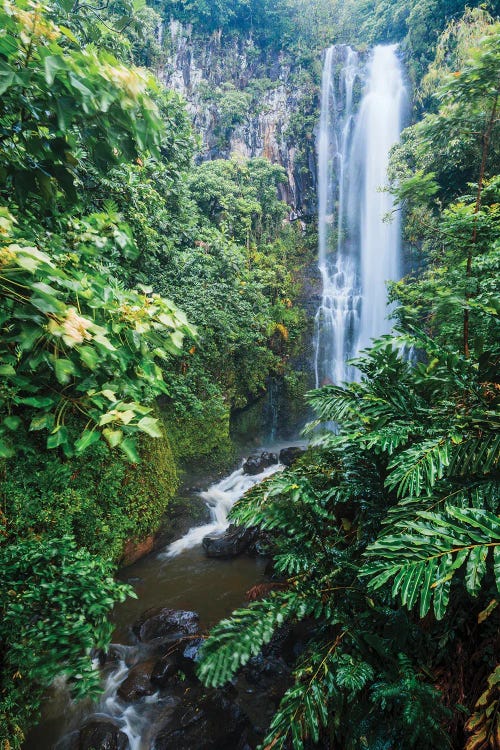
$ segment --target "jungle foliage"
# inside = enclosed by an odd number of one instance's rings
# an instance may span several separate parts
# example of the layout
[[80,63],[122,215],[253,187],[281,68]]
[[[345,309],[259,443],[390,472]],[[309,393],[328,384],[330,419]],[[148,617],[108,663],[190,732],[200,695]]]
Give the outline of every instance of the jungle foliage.
[[498,609],[500,579],[498,363],[500,356],[498,329],[498,105],[500,73],[500,28],[490,19],[481,16],[482,35],[470,29],[479,16],[470,13],[448,33],[458,39],[456,58],[462,62],[458,71],[449,57],[439,70],[434,112],[406,131],[393,156],[394,190],[406,209],[406,232],[419,253],[419,270],[393,287],[399,334],[381,338],[355,362],[361,381],[343,386],[328,385],[307,395],[318,418],[307,428],[315,446],[295,466],[257,488],[236,504],[231,516],[236,524],[259,527],[268,535],[279,587],[215,627],[205,643],[199,675],[208,686],[222,685],[278,634],[302,622],[308,635],[296,662],[293,683],[284,695],[262,746],[267,750],[321,747],[439,749],[446,747],[474,750],[499,747],[500,735],[498,679]]
[[[109,578],[127,540],[142,539],[156,530],[177,485],[176,461],[197,452],[202,435],[216,425],[221,442],[229,443],[229,411],[264,392],[269,373],[282,373],[305,324],[292,303],[301,253],[301,235],[283,224],[287,209],[278,196],[284,173],[264,160],[193,167],[194,135],[183,101],[172,92],[165,91],[147,70],[134,67],[133,62],[152,64],[160,57],[155,11],[138,3],[117,2],[98,9],[86,3],[56,3],[50,6],[6,0],[0,8],[0,431],[0,566],[2,570],[0,653],[0,740],[3,747],[20,747],[26,725],[36,720],[41,694],[58,673],[65,673],[76,696],[97,687],[88,652],[93,643],[104,647],[111,633],[105,614],[130,590]],[[174,451],[170,440],[180,433],[194,436]],[[20,663],[23,650],[34,654]],[[168,435],[164,423],[176,426]]]
[[[362,42],[403,39],[415,83],[424,76],[419,101],[430,113],[406,132],[393,160],[394,188],[404,209],[415,273],[392,288],[401,338],[382,340],[358,362],[362,382],[343,388],[328,387],[309,395],[320,422],[339,424],[295,469],[254,491],[234,512],[239,522],[270,530],[282,590],[220,624],[207,642],[200,674],[208,684],[222,684],[287,622],[308,621],[310,637],[269,733],[266,747],[299,747],[320,741],[349,748],[441,748],[448,743],[477,750],[498,744],[498,673],[494,661],[498,566],[498,347],[498,28],[482,9],[457,22],[463,3],[446,0],[342,3],[310,0],[310,14],[298,0],[141,3],[117,0],[102,5],[62,0],[45,7],[23,0],[5,0],[0,7],[0,476],[0,740],[3,748],[20,748],[27,725],[36,719],[43,690],[62,672],[76,697],[97,688],[88,653],[93,645],[105,647],[111,635],[106,613],[131,591],[110,577],[125,540],[151,534],[177,485],[175,460],[195,456],[204,442],[215,455],[214,434],[227,441],[230,413],[263,393],[269,377],[286,374],[289,358],[300,349],[306,321],[296,305],[301,267],[310,258],[299,226],[285,222],[287,208],[279,198],[285,172],[264,160],[219,160],[193,166],[196,141],[183,101],[134,64],[160,68],[168,51],[157,30],[169,16],[196,24],[199,33],[251,34],[264,51],[287,48],[303,92],[304,110],[290,122],[290,135],[302,141],[312,128],[318,68],[314,51],[333,41]],[[210,93],[222,110],[221,139],[227,135],[268,82],[261,80],[247,94],[225,87]],[[453,15],[430,68],[437,35]],[[302,168],[308,170],[307,149],[298,144]],[[402,357],[402,347],[415,353],[415,366]]]

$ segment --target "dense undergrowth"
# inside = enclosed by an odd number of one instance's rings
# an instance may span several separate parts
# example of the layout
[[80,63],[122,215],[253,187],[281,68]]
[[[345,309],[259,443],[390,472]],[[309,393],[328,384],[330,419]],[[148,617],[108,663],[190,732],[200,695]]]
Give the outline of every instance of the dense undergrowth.
[[[36,718],[41,694],[57,673],[67,673],[76,695],[96,687],[87,656],[92,637],[103,646],[110,633],[105,614],[130,590],[109,578],[128,540],[140,540],[157,529],[177,486],[177,469],[184,460],[204,455],[218,465],[233,457],[228,428],[230,412],[263,394],[270,374],[282,374],[305,329],[304,315],[294,305],[304,250],[302,234],[283,224],[287,208],[277,197],[284,170],[263,160],[193,165],[195,138],[183,101],[161,87],[150,73],[132,65],[150,55],[152,40],[133,6],[115,4],[97,14],[86,6],[59,4],[44,6],[21,1],[3,3],[0,9],[0,327],[0,405],[2,609],[0,640],[0,737],[4,747],[19,747],[27,724]],[[36,644],[39,659],[20,658]],[[61,610],[61,617],[49,616],[50,605]]]
[[479,10],[448,26],[422,88],[436,87],[431,112],[405,132],[392,157],[393,188],[405,212],[405,229],[417,269],[391,288],[400,335],[380,339],[356,362],[361,382],[343,386],[325,386],[307,396],[318,417],[308,428],[315,447],[292,469],[251,491],[232,510],[233,522],[261,528],[272,535],[271,550],[279,583],[276,591],[216,625],[205,644],[199,675],[208,686],[223,685],[282,628],[307,623],[308,639],[296,663],[293,685],[285,693],[262,747],[267,750],[284,748],[398,748],[487,750],[500,744],[498,637],[498,603],[500,576],[498,363],[499,166],[500,27]]
[[[430,113],[406,131],[392,161],[393,187],[404,209],[408,254],[416,271],[391,288],[404,345],[417,351],[418,367],[401,358],[401,341],[382,340],[360,363],[364,381],[344,389],[330,387],[309,396],[322,421],[339,423],[339,435],[327,435],[293,472],[253,493],[236,510],[240,521],[274,530],[276,567],[288,584],[285,590],[218,627],[206,645],[202,677],[211,684],[222,683],[287,620],[309,619],[312,640],[297,664],[296,684],[286,695],[269,731],[268,748],[322,741],[330,748],[462,747],[481,750],[498,742],[497,673],[493,671],[496,604],[491,550],[498,549],[497,484],[498,244],[498,28],[484,10],[469,11],[461,22],[463,3],[444,0],[414,3],[308,0],[308,14],[298,1],[134,4],[114,1],[99,9],[80,2],[45,5],[5,0],[0,7],[0,567],[0,740],[3,750],[21,747],[25,728],[36,719],[43,690],[62,672],[77,697],[98,687],[88,654],[92,645],[105,647],[111,633],[106,614],[131,591],[111,578],[125,542],[154,532],[175,490],[179,463],[202,456],[219,463],[231,456],[230,415],[264,393],[270,378],[296,383],[288,362],[302,350],[307,321],[297,302],[303,268],[311,261],[311,233],[286,220],[287,208],[278,197],[286,172],[265,160],[216,160],[194,166],[196,139],[183,102],[135,63],[159,70],[168,50],[158,37],[158,23],[171,17],[194,24],[199,34],[252,35],[262,55],[280,50],[294,62],[293,78],[305,93],[288,133],[297,139],[301,168],[307,172],[319,72],[319,49],[335,40],[359,45],[402,38],[419,106]],[[253,95],[227,89],[206,94],[222,109],[221,138],[226,141],[250,95],[256,106],[266,82],[255,77]]]

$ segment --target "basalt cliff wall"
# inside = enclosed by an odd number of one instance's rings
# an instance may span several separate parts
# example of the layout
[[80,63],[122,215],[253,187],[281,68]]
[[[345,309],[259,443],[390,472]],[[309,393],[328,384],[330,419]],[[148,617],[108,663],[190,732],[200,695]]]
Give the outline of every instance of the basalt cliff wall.
[[315,215],[315,177],[316,173],[315,130],[317,123],[320,65],[320,59],[297,63],[292,54],[276,50],[259,48],[250,37],[226,36],[218,32],[208,36],[199,37],[191,26],[172,21],[159,29],[164,56],[159,74],[165,85],[181,94],[186,100],[196,130],[200,138],[198,160],[237,157],[263,157],[285,168],[288,183],[283,184],[281,197],[290,205],[290,219],[311,220]]

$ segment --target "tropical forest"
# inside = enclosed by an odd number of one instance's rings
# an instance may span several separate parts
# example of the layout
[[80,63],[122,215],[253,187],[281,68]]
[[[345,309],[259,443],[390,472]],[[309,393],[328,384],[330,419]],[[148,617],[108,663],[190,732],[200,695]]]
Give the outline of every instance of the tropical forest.
[[493,0],[0,0],[0,750],[500,750],[500,6]]

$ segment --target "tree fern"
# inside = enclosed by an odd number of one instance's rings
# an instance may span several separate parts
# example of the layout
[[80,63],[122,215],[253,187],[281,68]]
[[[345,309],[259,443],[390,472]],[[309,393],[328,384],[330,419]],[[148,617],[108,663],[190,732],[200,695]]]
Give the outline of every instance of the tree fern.
[[[456,611],[467,622],[467,596],[482,597],[483,629],[487,632],[495,579],[500,582],[500,537],[498,469],[499,438],[488,421],[492,412],[492,396],[480,381],[481,371],[473,363],[417,334],[412,343],[427,351],[427,359],[413,366],[401,359],[401,340],[385,337],[355,363],[363,375],[360,383],[316,389],[307,398],[318,414],[317,424],[327,431],[313,440],[321,446],[310,450],[298,464],[253,489],[233,508],[232,517],[237,523],[265,530],[282,590],[249,606],[215,628],[204,647],[200,676],[207,685],[218,685],[231,678],[270,638],[281,623],[302,621],[310,642],[294,673],[294,683],[285,694],[264,743],[265,750],[300,750],[328,737],[329,744],[349,750],[404,747],[425,750],[447,747],[440,723],[448,716],[433,681],[432,660],[442,669],[442,659],[450,641],[469,638],[469,629],[460,635]],[[408,611],[418,607],[422,618],[433,608],[436,617],[428,619],[424,628]],[[443,623],[452,596],[461,604]]]
[[311,645],[301,665],[294,674],[295,684],[287,690],[273,719],[261,750],[282,750],[287,747],[290,739],[294,750],[304,750],[305,741],[310,740],[314,743],[319,742],[321,730],[326,728],[336,710],[341,708],[346,700],[352,699],[372,681],[374,674],[372,666],[361,659],[342,651],[343,640],[348,631],[343,630],[331,642],[321,646],[315,642]]
[[253,602],[249,607],[234,611],[230,619],[223,620],[213,628],[209,637],[203,645],[201,654],[202,658],[198,673],[199,678],[206,686],[217,687],[229,681],[239,669],[247,663],[252,656],[256,656],[264,645],[270,642],[276,630],[286,622],[292,619],[300,620],[308,616],[319,617],[325,613],[325,605],[314,596],[308,596],[308,592],[292,590],[274,593],[266,600]]
[[389,490],[396,490],[398,497],[417,496],[433,488],[437,480],[442,478],[450,460],[450,449],[451,441],[448,437],[439,436],[419,442],[399,453],[389,464],[388,469],[389,473],[385,483]]

